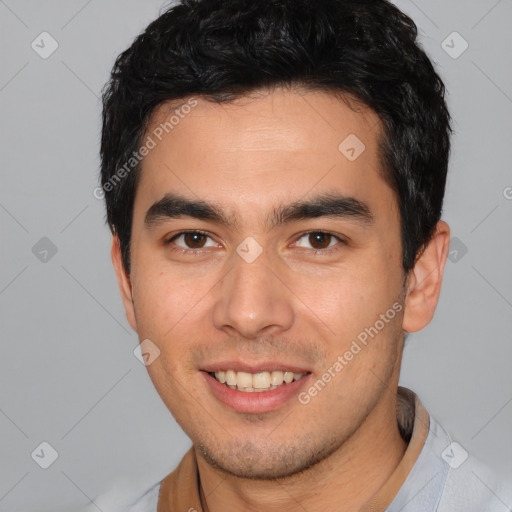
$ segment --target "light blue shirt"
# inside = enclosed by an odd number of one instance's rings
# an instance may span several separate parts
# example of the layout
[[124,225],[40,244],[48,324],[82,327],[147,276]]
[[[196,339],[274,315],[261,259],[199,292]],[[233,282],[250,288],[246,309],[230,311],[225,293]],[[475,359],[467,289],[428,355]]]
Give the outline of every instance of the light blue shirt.
[[[447,432],[429,415],[429,431],[422,449],[404,483],[385,512],[512,512],[512,477],[505,480],[499,480],[491,470],[470,454],[459,444],[453,441]],[[133,491],[117,489],[95,499],[96,506],[91,504],[82,512],[97,512],[98,507],[104,512],[157,512],[158,495],[161,482],[158,482],[134,496]],[[165,512],[188,512],[185,510]]]

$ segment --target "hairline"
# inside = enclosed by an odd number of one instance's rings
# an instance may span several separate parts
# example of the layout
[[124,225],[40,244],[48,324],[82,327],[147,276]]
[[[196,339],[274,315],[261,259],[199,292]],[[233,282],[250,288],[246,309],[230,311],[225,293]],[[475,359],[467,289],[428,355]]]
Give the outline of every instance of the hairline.
[[[371,111],[377,116],[376,133],[378,165],[376,171],[394,195],[398,212],[400,232],[401,258],[403,262],[405,247],[403,237],[404,221],[403,223],[401,199],[394,183],[393,170],[387,161],[386,154],[389,138],[384,121],[381,115],[356,94],[350,91],[328,84],[323,84],[315,81],[293,80],[291,81],[277,81],[253,87],[248,87],[238,90],[229,90],[213,92],[192,92],[163,100],[152,108],[142,123],[140,133],[130,152],[138,150],[149,133],[150,128],[156,120],[158,115],[163,115],[162,108],[167,112],[175,110],[192,98],[198,98],[220,105],[224,104],[235,105],[239,102],[247,99],[255,101],[262,92],[271,93],[277,89],[281,89],[287,92],[323,92],[345,103],[353,112],[360,113],[362,109]],[[123,264],[128,272],[131,267],[131,248],[133,224],[134,207],[144,162],[144,158],[134,167],[132,187],[133,187],[129,238],[126,254],[127,261],[123,258]]]

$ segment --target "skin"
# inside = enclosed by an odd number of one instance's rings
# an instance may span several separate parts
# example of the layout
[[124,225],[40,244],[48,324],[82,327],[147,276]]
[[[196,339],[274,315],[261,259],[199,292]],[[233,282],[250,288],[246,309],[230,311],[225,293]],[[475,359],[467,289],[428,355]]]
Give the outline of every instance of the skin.
[[[149,337],[162,353],[147,369],[160,396],[195,446],[201,482],[210,512],[227,510],[266,511],[288,510],[329,511],[358,510],[386,482],[407,449],[397,429],[395,407],[404,333],[417,331],[429,324],[438,301],[450,237],[449,226],[440,220],[436,233],[407,277],[403,272],[399,214],[395,195],[381,176],[377,147],[382,125],[373,111],[347,102],[325,92],[274,89],[224,104],[215,104],[197,97],[198,104],[145,158],[134,204],[130,277],[124,271],[117,237],[113,237],[112,256],[128,320],[142,341]],[[305,406],[295,399],[270,412],[257,414],[235,412],[219,402],[209,390],[200,371],[203,366],[227,358],[251,362],[279,360],[309,369],[313,383],[349,348],[353,340],[398,301],[404,308]],[[269,228],[265,220],[279,206],[333,191],[366,202],[375,218],[370,226],[348,218],[322,218],[301,220]],[[237,224],[229,228],[214,222],[185,217],[165,220],[149,228],[143,223],[147,210],[167,192],[214,203]],[[188,248],[183,237],[168,245],[163,242],[185,230],[205,230],[210,238],[199,239],[206,247],[189,249],[188,254],[171,250]],[[352,163],[337,148],[349,134],[355,134],[367,147]],[[246,237],[253,237],[264,251],[253,263],[246,263],[235,250]],[[322,250],[307,233],[324,230],[348,241],[344,244],[330,238],[331,252]],[[172,105],[162,105],[155,111],[148,134],[172,112]]]

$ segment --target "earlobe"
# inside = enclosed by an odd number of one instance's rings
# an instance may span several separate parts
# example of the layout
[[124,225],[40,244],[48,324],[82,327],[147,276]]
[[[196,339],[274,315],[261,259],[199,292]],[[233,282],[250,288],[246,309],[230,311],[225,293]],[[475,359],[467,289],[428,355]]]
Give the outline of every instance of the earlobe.
[[117,235],[113,235],[111,251],[111,256],[119,287],[127,319],[131,327],[137,332],[137,327],[134,309],[134,304],[130,277],[126,272],[123,262],[119,239]]
[[403,330],[407,332],[415,332],[424,328],[431,320],[434,314],[440,294],[444,269],[448,254],[450,238],[450,229],[447,223],[439,220],[432,238],[422,251],[408,277],[403,322]]

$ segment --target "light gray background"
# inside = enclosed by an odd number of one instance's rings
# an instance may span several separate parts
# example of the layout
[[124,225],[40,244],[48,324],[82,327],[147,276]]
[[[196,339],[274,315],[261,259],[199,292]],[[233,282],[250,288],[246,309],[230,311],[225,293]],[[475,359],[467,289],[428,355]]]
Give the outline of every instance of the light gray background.
[[[132,355],[138,340],[126,322],[109,256],[110,236],[104,224],[104,205],[92,195],[97,184],[100,107],[99,94],[116,57],[160,11],[164,3],[154,0],[46,0],[0,0],[0,102],[2,129],[1,157],[0,221],[2,226],[0,296],[2,355],[0,362],[0,511],[77,509],[119,480],[141,488],[172,471],[190,444],[158,397],[142,364]],[[428,409],[471,454],[479,457],[503,474],[512,471],[512,198],[512,144],[512,76],[510,52],[512,45],[512,0],[411,1],[401,0],[396,4],[412,17],[420,29],[422,43],[445,80],[455,131],[443,218],[452,226],[452,235],[459,239],[447,268],[441,297],[434,321],[425,330],[408,338],[400,382],[416,391]],[[48,31],[60,46],[48,59],[42,59],[30,46],[42,31]],[[45,471],[36,464],[30,454],[45,440],[58,452],[58,459]],[[469,43],[469,48],[455,60],[440,45],[455,30]],[[42,262],[31,249],[44,236],[56,245],[58,253]],[[447,39],[453,53],[461,50],[461,39]]]

